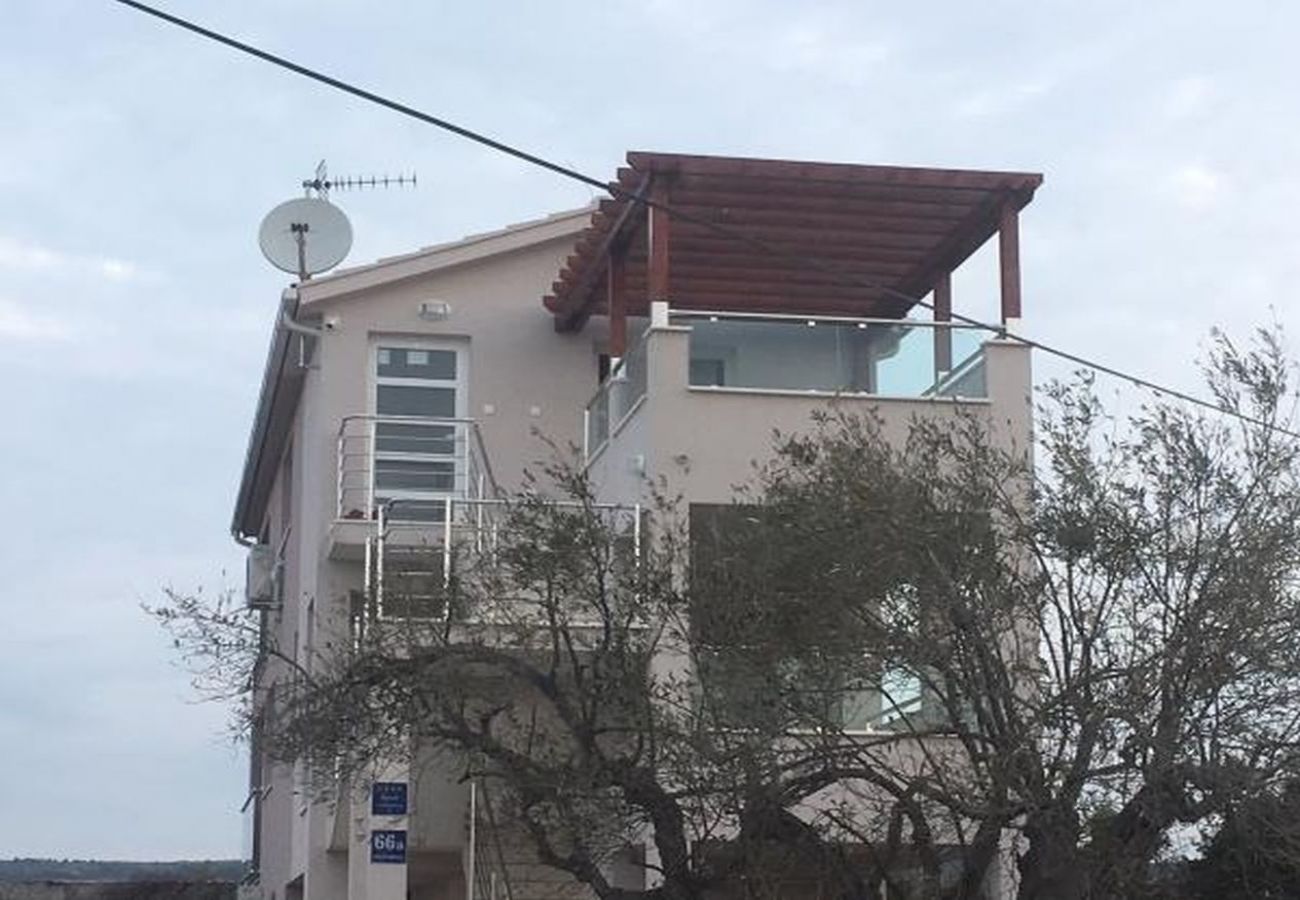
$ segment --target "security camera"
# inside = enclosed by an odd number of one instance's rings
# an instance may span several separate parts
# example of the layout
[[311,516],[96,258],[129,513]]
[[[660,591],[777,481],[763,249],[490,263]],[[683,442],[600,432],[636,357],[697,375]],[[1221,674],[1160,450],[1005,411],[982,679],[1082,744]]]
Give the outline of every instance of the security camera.
[[325,331],[334,331],[340,326],[340,318],[337,316],[330,316],[323,319],[322,326]]

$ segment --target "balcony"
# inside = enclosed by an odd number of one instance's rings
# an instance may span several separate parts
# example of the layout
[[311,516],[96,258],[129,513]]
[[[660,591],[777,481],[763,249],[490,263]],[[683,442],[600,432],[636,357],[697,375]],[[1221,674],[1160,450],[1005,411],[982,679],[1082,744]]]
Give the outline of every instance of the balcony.
[[477,423],[470,419],[359,414],[343,417],[336,436],[336,506],[329,539],[329,556],[334,559],[362,559],[367,541],[373,537],[382,517],[393,540],[405,535],[413,542],[427,543],[431,533],[447,528],[448,520],[471,514],[481,516],[484,503],[495,500],[499,493]]
[[895,319],[810,318],[780,315],[752,316],[717,313],[672,316],[671,323],[691,329],[688,383],[693,388],[725,388],[906,398],[939,397],[985,398],[982,345],[997,333],[964,324]]
[[[336,437],[337,477],[335,517],[329,530],[329,558],[363,563],[361,589],[355,594],[351,617],[355,636],[366,623],[386,620],[443,622],[450,613],[448,588],[454,572],[468,561],[493,554],[510,536],[510,505],[498,489],[477,424],[467,419],[354,415],[343,418]],[[601,504],[587,505],[559,499],[547,504],[561,514],[570,509],[575,516],[597,514],[616,533],[627,538],[629,558],[639,559],[642,516],[638,505]],[[484,618],[482,611],[462,609],[460,614]]]
[[690,501],[727,502],[732,487],[751,477],[750,461],[764,457],[776,430],[788,434],[808,430],[812,413],[833,404],[850,409],[871,410],[903,439],[907,423],[916,414],[950,416],[963,409],[1000,422],[1014,422],[1010,440],[1028,437],[1029,348],[1003,339],[996,330],[957,323],[894,319],[693,312],[673,314],[648,330],[610,374],[586,407],[585,461],[606,499],[630,503],[641,495],[646,474],[677,476]]

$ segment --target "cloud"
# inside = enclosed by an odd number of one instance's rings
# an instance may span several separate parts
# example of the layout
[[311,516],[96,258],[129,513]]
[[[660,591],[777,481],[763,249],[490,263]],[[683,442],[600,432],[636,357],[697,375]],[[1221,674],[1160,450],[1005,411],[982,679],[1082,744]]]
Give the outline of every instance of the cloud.
[[44,273],[76,277],[102,278],[114,282],[155,282],[161,279],[158,274],[129,261],[109,256],[89,255],[85,256],[64,253],[42,245],[0,235],[0,269],[31,273]]
[[112,258],[102,258],[97,261],[96,265],[102,275],[112,281],[132,281],[139,280],[144,274],[140,268],[131,262]]
[[892,56],[892,46],[884,40],[860,40],[849,38],[819,24],[804,23],[782,31],[772,43],[768,63],[779,71],[810,73],[845,85],[861,85],[875,76],[875,67]]
[[1173,82],[1163,102],[1162,111],[1167,118],[1178,120],[1196,117],[1207,112],[1217,93],[1214,81],[1204,76],[1189,76]]
[[0,298],[0,341],[11,341],[37,343],[66,341],[71,338],[71,333],[64,323],[53,317],[31,312],[18,303],[4,298]]
[[1176,203],[1187,209],[1197,211],[1208,209],[1218,201],[1223,189],[1223,176],[1203,164],[1193,163],[1178,167],[1169,177],[1167,186]]
[[0,236],[0,268],[33,271],[44,271],[59,268],[67,264],[65,257],[47,248]]
[[1054,84],[1049,79],[1036,79],[996,89],[982,90],[969,95],[958,103],[953,110],[957,118],[979,118],[1008,113],[1050,92]]

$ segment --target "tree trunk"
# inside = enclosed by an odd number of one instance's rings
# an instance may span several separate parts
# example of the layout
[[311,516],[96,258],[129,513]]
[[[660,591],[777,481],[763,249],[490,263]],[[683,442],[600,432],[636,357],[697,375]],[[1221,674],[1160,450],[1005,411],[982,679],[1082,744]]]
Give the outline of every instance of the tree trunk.
[[1082,900],[1088,896],[1088,874],[1079,850],[1079,828],[1077,818],[1073,813],[1056,810],[1049,810],[1030,815],[1024,830],[1030,848],[1018,862],[1021,879],[1017,896],[1018,900]]

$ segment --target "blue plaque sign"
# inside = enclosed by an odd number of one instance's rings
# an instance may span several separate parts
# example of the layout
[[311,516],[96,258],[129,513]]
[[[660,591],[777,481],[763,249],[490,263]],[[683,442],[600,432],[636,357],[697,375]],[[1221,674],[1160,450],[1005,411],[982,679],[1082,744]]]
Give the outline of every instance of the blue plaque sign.
[[408,814],[408,785],[404,782],[375,782],[372,787],[372,815],[399,816]]
[[407,832],[403,830],[372,830],[370,844],[371,850],[370,857],[372,863],[406,863]]

